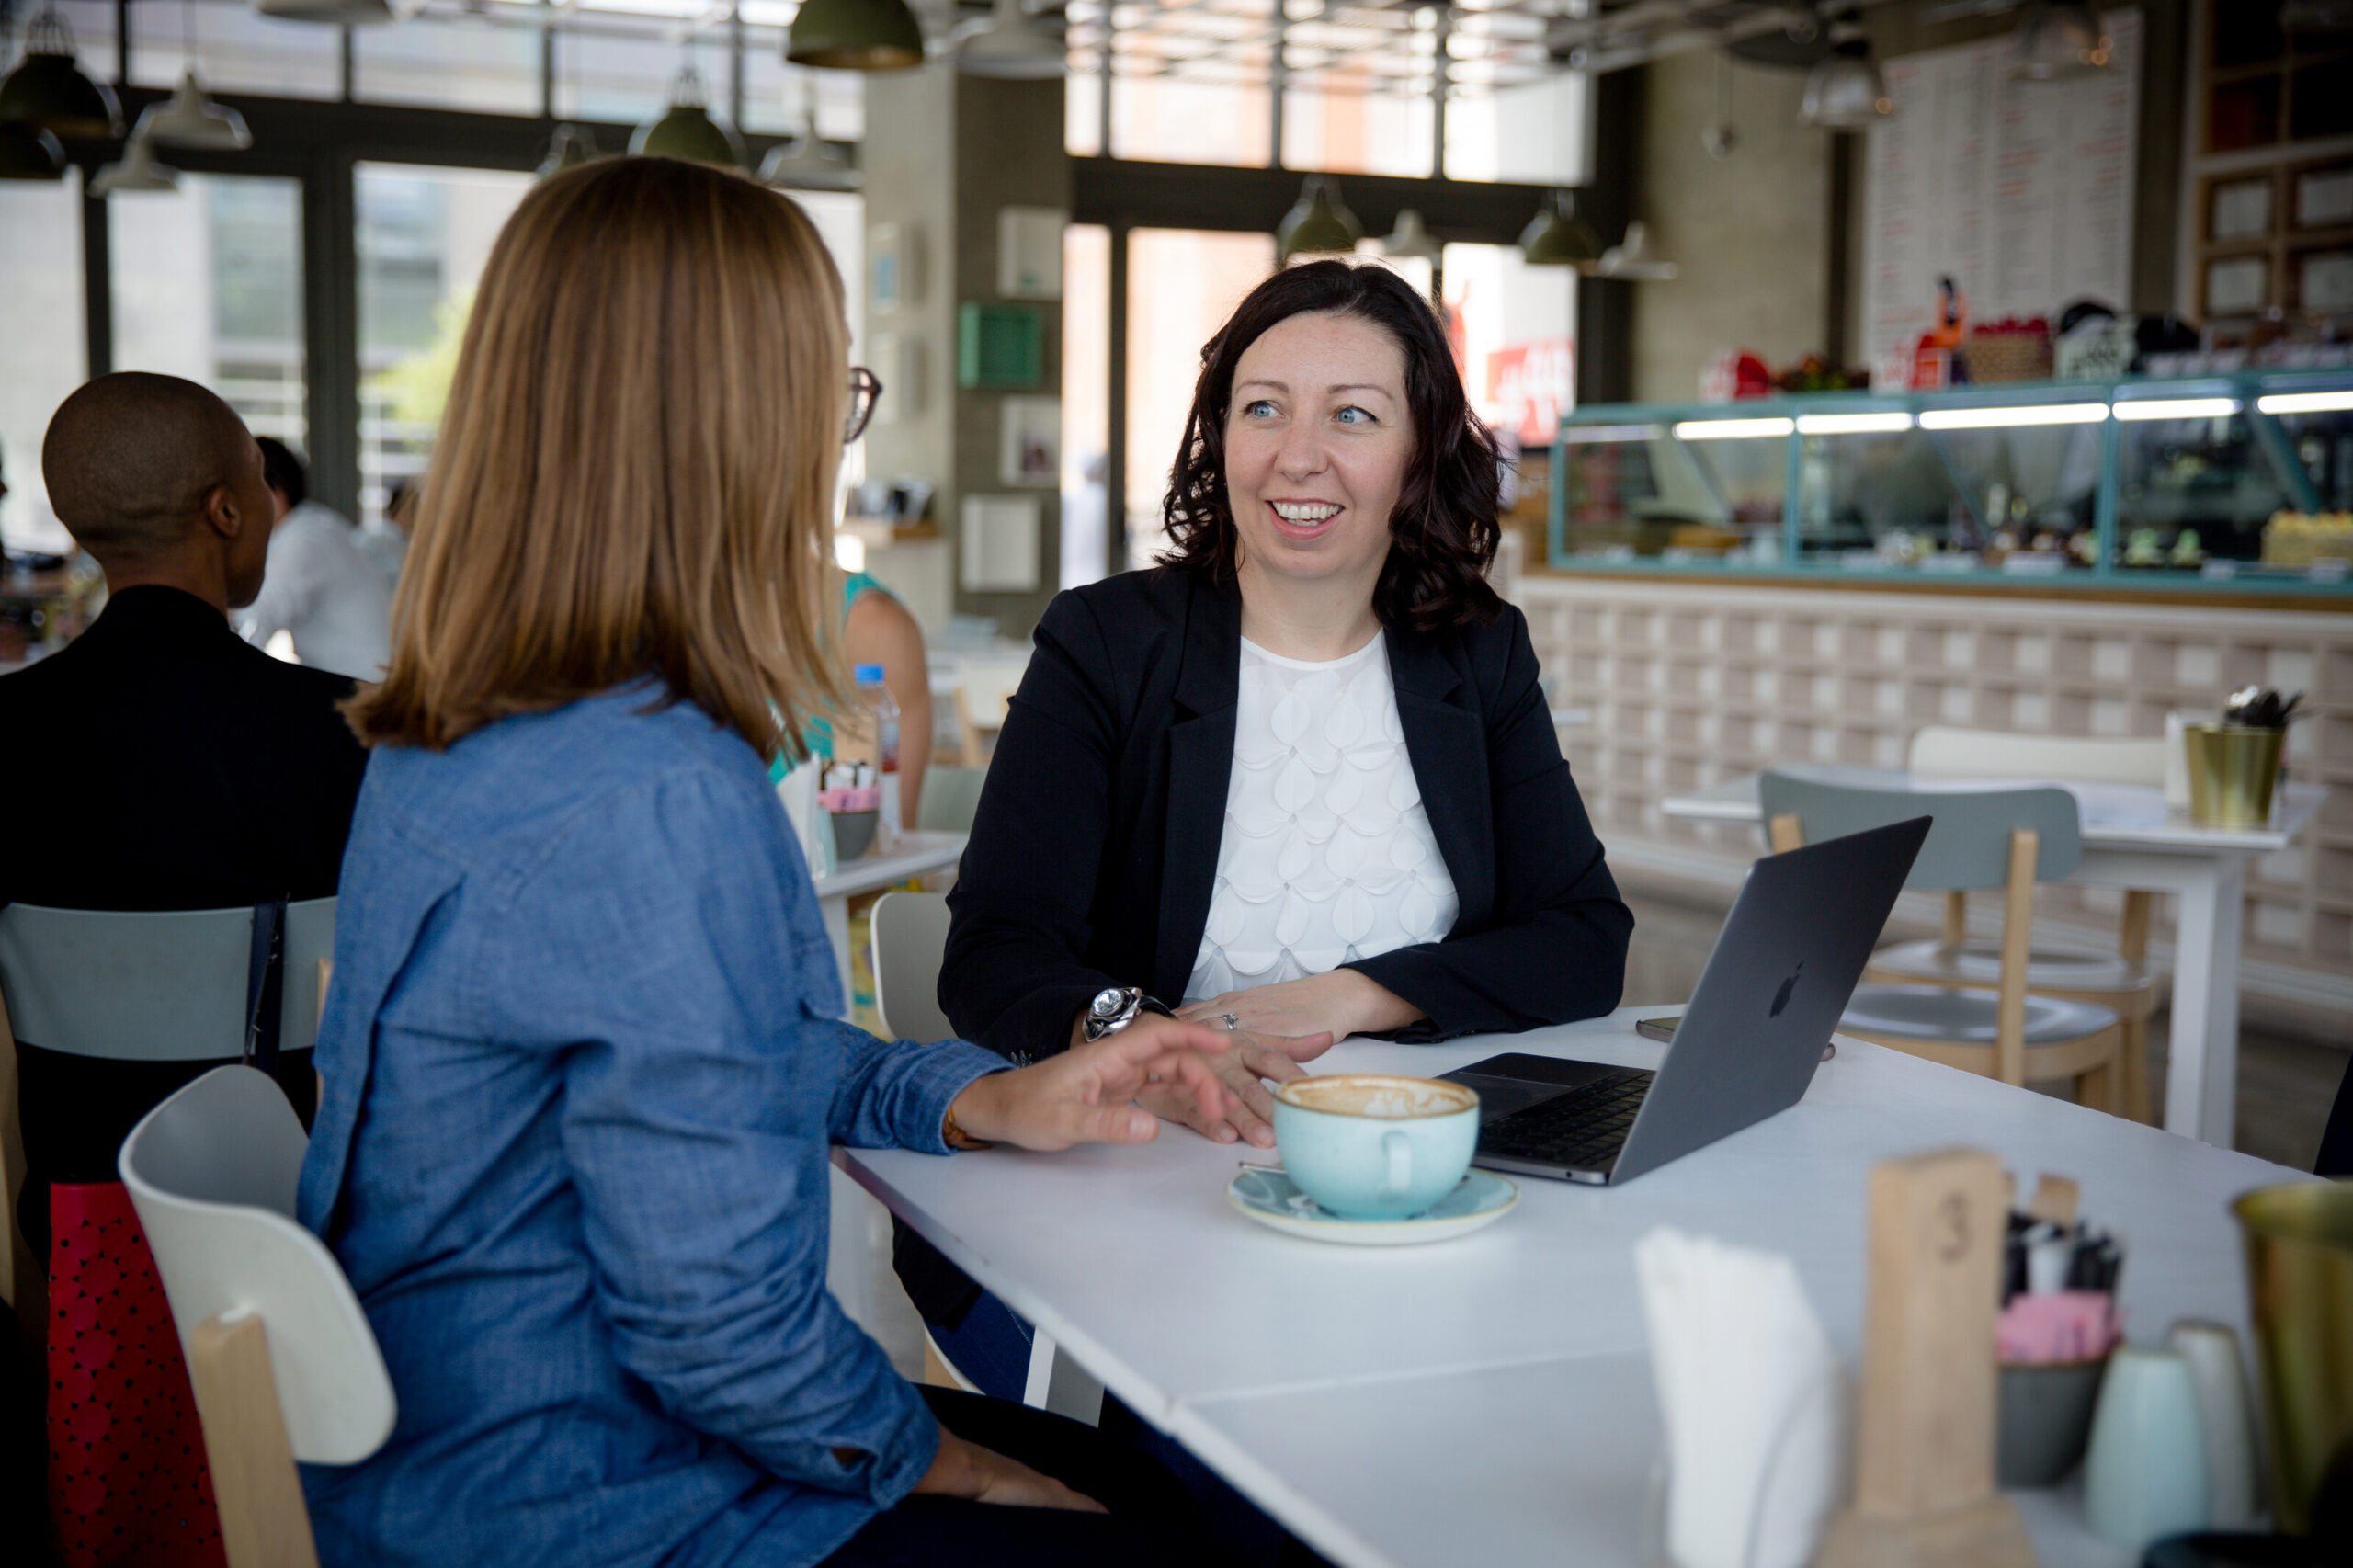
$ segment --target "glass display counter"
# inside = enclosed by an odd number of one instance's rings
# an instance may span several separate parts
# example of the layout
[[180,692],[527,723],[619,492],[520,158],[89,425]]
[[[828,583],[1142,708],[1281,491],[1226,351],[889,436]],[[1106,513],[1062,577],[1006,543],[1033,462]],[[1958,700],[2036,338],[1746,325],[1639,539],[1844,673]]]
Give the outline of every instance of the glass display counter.
[[2041,577],[2065,587],[2236,588],[2299,596],[2353,593],[2353,371],[2246,372],[2193,380],[1991,385],[1895,395],[1830,393],[1701,405],[1620,405],[1580,408],[1563,418],[1552,464],[1549,556],[1554,566],[1606,570],[1862,574],[1984,581]]

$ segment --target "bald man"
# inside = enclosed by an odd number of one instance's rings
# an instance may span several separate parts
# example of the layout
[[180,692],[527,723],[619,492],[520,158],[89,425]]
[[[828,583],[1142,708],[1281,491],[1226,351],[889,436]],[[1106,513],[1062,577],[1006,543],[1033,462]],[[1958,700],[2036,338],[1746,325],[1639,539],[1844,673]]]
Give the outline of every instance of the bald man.
[[[335,707],[356,688],[347,678],[277,661],[236,635],[227,612],[253,601],[262,585],[274,510],[255,440],[228,405],[193,381],[128,371],[94,380],[68,397],[50,423],[40,458],[53,512],[104,569],[111,597],[94,625],[62,650],[0,681],[0,727],[11,761],[0,773],[0,816],[11,836],[0,861],[0,902],[123,911],[209,909],[332,895],[366,756]],[[108,1062],[19,1046],[19,1071],[29,1179],[18,1211],[45,1246],[48,1181],[113,1181],[119,1142],[146,1108],[215,1062]],[[282,1055],[279,1078],[307,1121],[314,1093],[307,1051]]]

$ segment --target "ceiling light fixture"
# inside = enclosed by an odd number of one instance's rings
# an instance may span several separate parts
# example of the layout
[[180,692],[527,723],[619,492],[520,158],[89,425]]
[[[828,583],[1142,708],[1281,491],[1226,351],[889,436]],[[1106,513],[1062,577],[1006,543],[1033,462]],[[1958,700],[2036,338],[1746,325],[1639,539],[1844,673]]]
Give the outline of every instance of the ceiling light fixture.
[[1819,129],[1847,131],[1864,129],[1896,111],[1884,77],[1870,55],[1868,41],[1858,27],[1843,26],[1833,51],[1812,69],[1804,87],[1799,117],[1802,124]]
[[178,171],[154,161],[153,143],[146,136],[134,134],[126,142],[121,159],[104,165],[89,183],[89,194],[97,198],[118,193],[146,192],[169,192],[178,189]]
[[1416,209],[1401,210],[1393,232],[1379,242],[1383,256],[1393,260],[1417,259],[1437,263],[1442,260],[1442,247],[1427,231],[1421,214]]
[[243,151],[252,146],[252,135],[241,113],[210,97],[191,63],[172,98],[149,105],[142,115],[133,134],[157,145],[211,151]]
[[1602,250],[1591,229],[1576,212],[1574,194],[1567,189],[1555,189],[1520,234],[1518,243],[1523,260],[1529,265],[1575,267],[1597,261]]
[[1039,28],[1027,14],[1021,0],[994,0],[993,15],[985,20],[959,26],[953,45],[957,69],[967,74],[1003,79],[1047,79],[1062,76],[1067,70],[1063,41]]
[[920,26],[904,0],[805,0],[790,25],[784,54],[789,62],[815,67],[872,72],[913,69],[925,63],[925,46]]
[[663,115],[639,127],[630,142],[631,154],[670,157],[739,168],[743,167],[746,151],[741,136],[725,119],[713,115],[706,106],[699,74],[689,62],[674,81],[668,107]]
[[1629,222],[1622,242],[1605,250],[1597,261],[1581,268],[1591,276],[1623,281],[1671,281],[1680,275],[1677,264],[1650,254],[1646,226],[1641,220]]
[[65,165],[63,149],[56,137],[45,129],[31,126],[0,125],[0,180],[30,181],[62,181]]
[[82,70],[75,57],[70,32],[53,3],[27,26],[21,61],[0,82],[0,123],[40,128],[65,139],[102,139],[122,135],[123,124],[118,101],[110,87]]
[[571,123],[560,123],[554,128],[547,153],[535,170],[535,177],[542,179],[562,171],[593,160],[600,155],[590,131],[585,127]]
[[348,26],[374,26],[390,24],[401,19],[388,0],[256,0],[256,10],[260,15],[278,20]]
[[1310,175],[1304,182],[1301,198],[1280,221],[1276,232],[1280,262],[1286,263],[1302,255],[1352,253],[1362,233],[1362,224],[1340,199],[1336,183],[1326,176]]
[[847,191],[858,189],[862,185],[862,175],[836,147],[816,132],[813,101],[804,115],[800,135],[769,149],[758,175],[764,183],[782,188]]
[[2108,68],[2112,59],[2112,46],[2092,7],[2076,0],[2041,0],[2021,21],[2015,37],[2011,70],[2013,76],[2034,81],[2056,80],[2093,74]]

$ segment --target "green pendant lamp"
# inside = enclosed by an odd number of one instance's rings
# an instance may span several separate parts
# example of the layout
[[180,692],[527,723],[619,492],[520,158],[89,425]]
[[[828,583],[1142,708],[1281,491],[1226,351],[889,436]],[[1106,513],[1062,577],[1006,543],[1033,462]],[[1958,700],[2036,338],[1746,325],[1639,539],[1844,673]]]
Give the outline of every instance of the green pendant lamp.
[[1361,223],[1342,200],[1336,182],[1324,176],[1313,175],[1306,178],[1300,199],[1282,219],[1276,231],[1280,262],[1286,264],[1302,255],[1352,253],[1363,232]]
[[1575,267],[1598,260],[1602,249],[1590,228],[1575,211],[1574,194],[1564,189],[1556,189],[1524,230],[1518,242],[1523,259],[1528,265]]
[[691,64],[683,68],[673,87],[669,108],[661,117],[640,127],[632,136],[629,151],[633,154],[662,156],[742,168],[746,155],[744,142],[733,125],[707,109],[699,74]]
[[119,104],[110,87],[83,71],[74,56],[71,35],[53,4],[26,29],[23,58],[0,84],[0,123],[38,127],[64,139],[107,139],[124,134]]
[[0,125],[0,180],[34,181],[62,181],[65,166],[63,149],[56,137],[43,128],[17,125]]
[[904,70],[922,66],[926,57],[922,29],[904,0],[805,0],[790,24],[784,56],[790,62],[806,66],[870,72]]

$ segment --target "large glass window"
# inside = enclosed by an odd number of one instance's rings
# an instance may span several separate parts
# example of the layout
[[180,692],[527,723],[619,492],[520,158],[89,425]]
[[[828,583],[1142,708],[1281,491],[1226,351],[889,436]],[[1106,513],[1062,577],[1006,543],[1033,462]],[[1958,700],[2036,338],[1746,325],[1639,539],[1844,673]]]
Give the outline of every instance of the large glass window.
[[509,15],[527,9],[507,0],[479,0],[453,19],[429,11],[415,14],[395,26],[352,28],[354,97],[364,100],[411,104],[490,113],[537,115],[541,111],[541,29],[527,17]]
[[233,406],[256,434],[276,436],[301,449],[307,447],[307,385],[303,324],[301,200],[299,184],[291,179],[183,174],[176,192],[123,194],[109,200],[115,369],[167,372],[210,386]]
[[1127,566],[1144,566],[1165,544],[1161,505],[1195,391],[1202,347],[1247,292],[1276,267],[1276,244],[1270,234],[1137,229],[1130,233],[1128,405],[1125,498],[1129,548]]
[[392,486],[423,473],[441,413],[477,281],[497,233],[531,183],[528,176],[506,173],[361,163],[355,171],[359,368],[361,376],[360,507],[363,517],[380,517]]
[[183,0],[177,5],[154,3],[131,5],[131,79],[142,85],[166,87],[175,85],[192,59],[204,84],[215,90],[286,97],[337,98],[343,90],[340,28],[262,17],[240,0]]
[[51,509],[40,475],[40,443],[57,405],[85,379],[85,340],[80,180],[71,173],[60,183],[0,183],[0,473],[9,489],[0,500],[0,540],[10,549],[63,553],[72,543]]
[[1285,86],[1282,161],[1288,168],[1426,177],[1432,170],[1435,109],[1426,82],[1389,86],[1358,67],[1343,67],[1304,81],[1295,78]]
[[1097,225],[1072,225],[1064,231],[1063,252],[1061,516],[1061,587],[1074,587],[1100,579],[1109,568],[1108,543],[1109,418],[1109,230]]
[[1457,179],[1574,186],[1587,182],[1589,165],[1589,79],[1581,74],[1563,74],[1520,85],[1500,85],[1491,91],[1463,93],[1449,100],[1445,176]]
[[1526,446],[1550,445],[1559,414],[1573,406],[1576,274],[1571,267],[1527,266],[1515,246],[1449,244],[1444,247],[1444,288],[1450,332],[1470,399],[1483,419],[1518,436]]

